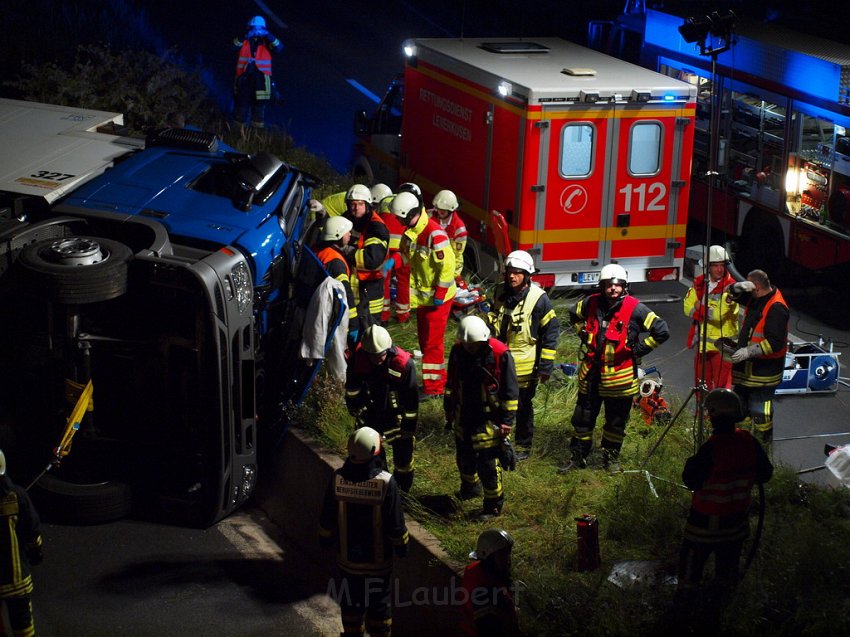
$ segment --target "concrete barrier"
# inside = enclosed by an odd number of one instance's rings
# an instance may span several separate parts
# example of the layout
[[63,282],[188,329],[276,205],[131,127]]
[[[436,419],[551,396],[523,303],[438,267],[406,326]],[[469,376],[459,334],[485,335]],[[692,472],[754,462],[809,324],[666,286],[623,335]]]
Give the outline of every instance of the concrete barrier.
[[[255,498],[261,508],[292,543],[326,569],[329,578],[334,574],[334,566],[329,553],[321,550],[318,541],[319,516],[324,493],[332,474],[343,462],[338,456],[321,449],[303,432],[293,429],[288,433],[272,461],[272,466],[263,466]],[[395,561],[393,593],[393,633],[406,637],[430,637],[434,635],[452,635],[457,633],[459,588],[462,565],[453,562],[441,548],[437,539],[409,516],[405,516],[410,538],[408,556]]]

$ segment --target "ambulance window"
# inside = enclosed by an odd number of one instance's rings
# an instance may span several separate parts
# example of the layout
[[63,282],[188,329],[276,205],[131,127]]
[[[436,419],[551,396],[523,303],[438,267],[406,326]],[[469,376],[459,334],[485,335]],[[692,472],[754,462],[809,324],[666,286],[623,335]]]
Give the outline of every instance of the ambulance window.
[[660,170],[662,128],[658,122],[643,122],[634,124],[630,132],[628,172],[632,175],[654,175]]
[[563,177],[583,177],[590,174],[592,165],[594,138],[594,130],[592,125],[575,123],[564,125],[561,136],[560,172]]

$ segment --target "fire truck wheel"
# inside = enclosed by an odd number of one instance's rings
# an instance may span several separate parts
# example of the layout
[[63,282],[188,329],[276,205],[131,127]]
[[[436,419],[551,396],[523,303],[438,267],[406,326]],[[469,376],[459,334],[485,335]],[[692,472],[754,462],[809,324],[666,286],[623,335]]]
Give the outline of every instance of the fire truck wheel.
[[54,475],[44,474],[30,490],[35,506],[44,522],[75,525],[96,525],[118,520],[127,517],[132,509],[132,496],[129,484],[118,482],[106,482],[87,484],[77,484],[66,481]]
[[86,304],[117,298],[127,291],[127,264],[132,258],[132,252],[126,245],[110,239],[90,237],[73,236],[59,239],[50,239],[37,242],[23,249],[17,261],[25,290],[53,302],[68,304]]

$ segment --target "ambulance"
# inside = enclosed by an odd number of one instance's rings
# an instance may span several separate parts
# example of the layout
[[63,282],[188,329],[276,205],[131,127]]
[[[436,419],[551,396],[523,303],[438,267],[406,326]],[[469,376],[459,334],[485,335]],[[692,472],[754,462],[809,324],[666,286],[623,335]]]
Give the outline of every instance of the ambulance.
[[358,136],[352,167],[356,180],[391,184],[412,181],[421,186],[428,207],[435,192],[447,188],[457,193],[470,237],[466,259],[470,270],[485,280],[497,278],[502,257],[511,249],[525,249],[534,255],[539,274],[535,279],[547,288],[595,285],[604,264],[615,262],[626,268],[631,282],[679,279],[683,265],[696,98],[694,86],[558,38],[514,39],[462,39],[421,39],[405,42],[407,58],[403,77],[396,78],[373,114],[359,113],[354,121]]

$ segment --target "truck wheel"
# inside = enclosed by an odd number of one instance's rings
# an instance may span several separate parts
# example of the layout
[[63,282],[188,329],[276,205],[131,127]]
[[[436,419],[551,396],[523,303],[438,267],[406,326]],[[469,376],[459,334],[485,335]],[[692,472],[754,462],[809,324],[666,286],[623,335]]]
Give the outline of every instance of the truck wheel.
[[54,475],[44,474],[31,489],[31,495],[41,518],[46,522],[73,525],[93,525],[106,523],[122,519],[129,515],[132,509],[132,496],[129,484],[118,482],[106,482],[87,484],[77,484],[65,481]]
[[86,304],[117,298],[127,291],[127,265],[133,256],[131,250],[123,244],[109,239],[77,236],[58,239],[50,239],[37,242],[22,249],[17,262],[26,290],[54,302],[68,304]]

